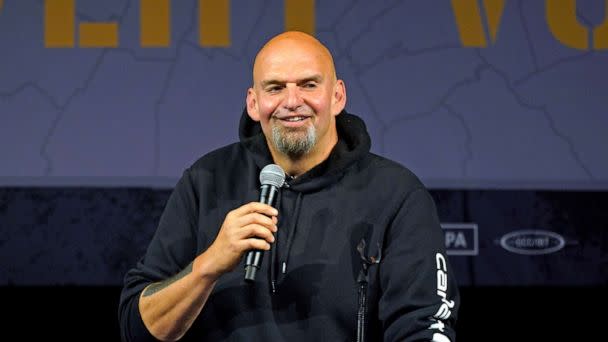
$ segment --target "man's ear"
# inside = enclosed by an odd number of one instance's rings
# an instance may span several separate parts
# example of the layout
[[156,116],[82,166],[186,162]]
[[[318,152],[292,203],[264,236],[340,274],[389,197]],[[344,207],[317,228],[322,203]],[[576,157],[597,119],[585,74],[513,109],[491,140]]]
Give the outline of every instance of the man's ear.
[[255,92],[253,88],[249,88],[247,92],[246,102],[248,115],[251,119],[257,122],[261,121],[260,120],[259,112],[257,106],[257,100]]
[[346,100],[346,90],[344,82],[341,80],[337,80],[334,89],[332,96],[331,111],[334,116],[336,116],[345,108]]

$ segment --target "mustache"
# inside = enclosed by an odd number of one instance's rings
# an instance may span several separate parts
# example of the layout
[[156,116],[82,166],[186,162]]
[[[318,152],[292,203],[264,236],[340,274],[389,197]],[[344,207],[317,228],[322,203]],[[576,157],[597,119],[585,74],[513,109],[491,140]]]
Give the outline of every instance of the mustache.
[[300,106],[302,107],[298,107],[295,111],[286,109],[281,109],[274,112],[271,116],[271,118],[275,119],[279,119],[296,116],[303,116],[310,117],[314,115],[314,112],[310,107],[306,106]]

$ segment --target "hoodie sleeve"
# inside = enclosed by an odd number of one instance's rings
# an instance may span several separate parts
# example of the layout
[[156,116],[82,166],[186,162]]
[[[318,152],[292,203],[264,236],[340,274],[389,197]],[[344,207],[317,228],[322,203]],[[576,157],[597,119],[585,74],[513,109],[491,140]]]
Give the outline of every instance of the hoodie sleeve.
[[120,298],[118,315],[122,341],[157,341],[146,328],[141,318],[138,306],[140,293],[145,287],[151,283],[165,279],[179,272],[191,262],[196,256],[196,216],[197,199],[189,171],[186,170],[170,196],[159,221],[158,227],[149,245],[145,254],[135,266],[126,273]]
[[459,294],[453,271],[450,266],[445,251],[443,235],[433,199],[425,188],[419,188],[408,194],[385,235],[384,258],[380,265],[379,274],[382,293],[379,299],[379,317],[382,322],[385,341],[410,341],[455,342],[454,326],[459,305]]

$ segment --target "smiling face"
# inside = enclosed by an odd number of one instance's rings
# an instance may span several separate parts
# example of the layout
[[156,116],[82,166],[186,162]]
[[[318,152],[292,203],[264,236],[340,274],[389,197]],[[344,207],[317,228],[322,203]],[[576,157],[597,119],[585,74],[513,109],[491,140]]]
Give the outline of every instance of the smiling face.
[[260,123],[273,156],[280,154],[292,160],[297,160],[305,156],[315,159],[324,160],[338,140],[335,121],[335,116],[341,112],[345,105],[346,97],[343,81],[336,79],[333,62],[329,51],[313,37],[300,32],[287,32],[276,37],[266,44],[256,57],[253,73],[253,87],[248,90],[247,99],[247,108],[249,116]]

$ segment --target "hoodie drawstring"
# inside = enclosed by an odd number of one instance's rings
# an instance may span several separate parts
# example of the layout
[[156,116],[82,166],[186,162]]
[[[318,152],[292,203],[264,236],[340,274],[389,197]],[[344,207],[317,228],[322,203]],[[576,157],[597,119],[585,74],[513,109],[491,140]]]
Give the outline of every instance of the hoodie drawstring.
[[[272,293],[276,293],[276,281],[277,277],[276,276],[277,258],[278,252],[277,252],[279,245],[278,233],[274,234],[275,240],[274,244],[271,246],[269,264],[269,270],[270,284]],[[281,206],[282,194],[281,190],[277,199],[276,207],[278,210]]]
[[286,247],[286,251],[285,258],[281,265],[281,270],[282,274],[286,274],[287,265],[290,253],[291,248],[293,243],[296,231],[297,223],[301,209],[302,196],[303,196],[301,192],[298,192],[298,195],[296,201],[295,207],[295,211],[291,226],[289,230]]
[[[280,264],[280,273],[285,274],[287,270],[287,266],[291,248],[292,247],[296,231],[298,218],[301,211],[301,206],[303,194],[298,192],[295,205],[295,211],[293,216],[291,219],[291,224],[288,230],[288,234],[285,246],[285,252],[284,259]],[[272,293],[277,293],[277,267],[279,264],[280,255],[278,250],[279,246],[279,239],[276,238],[274,245],[271,249],[270,272],[270,284]],[[280,208],[280,204],[282,199],[282,191],[277,200],[277,208]]]

